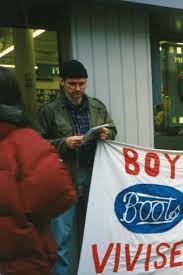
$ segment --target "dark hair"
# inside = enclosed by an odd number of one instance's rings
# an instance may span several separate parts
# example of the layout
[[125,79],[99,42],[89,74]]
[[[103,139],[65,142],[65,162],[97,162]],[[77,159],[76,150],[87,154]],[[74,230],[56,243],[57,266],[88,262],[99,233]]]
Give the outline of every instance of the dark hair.
[[76,60],[69,60],[62,65],[61,70],[60,76],[64,79],[69,78],[88,78],[87,70],[86,69],[82,63]]
[[14,74],[9,70],[8,69],[1,66],[0,67],[0,104],[2,104],[11,106],[15,105],[24,107],[23,106],[23,103],[20,89],[18,83]]

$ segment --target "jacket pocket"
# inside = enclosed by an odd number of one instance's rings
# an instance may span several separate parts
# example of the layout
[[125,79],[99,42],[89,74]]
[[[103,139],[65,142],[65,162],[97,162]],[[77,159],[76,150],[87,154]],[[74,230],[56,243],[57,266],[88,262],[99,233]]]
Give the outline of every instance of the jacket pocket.
[[57,128],[58,134],[59,132],[60,137],[64,137],[73,135],[73,129],[70,127],[65,126],[67,125],[58,125]]
[[63,137],[68,136],[73,134],[73,131],[72,126],[69,121],[65,121],[64,118],[59,115],[60,116],[58,116],[55,118],[56,128],[57,133],[59,133],[59,137]]

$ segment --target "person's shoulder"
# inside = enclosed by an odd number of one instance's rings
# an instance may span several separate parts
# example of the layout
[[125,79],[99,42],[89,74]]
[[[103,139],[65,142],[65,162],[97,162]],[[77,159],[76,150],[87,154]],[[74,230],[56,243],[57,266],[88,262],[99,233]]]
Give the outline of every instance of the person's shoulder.
[[38,111],[40,111],[40,112],[48,108],[52,108],[50,107],[54,106],[55,102],[56,99],[51,99],[53,100],[50,100],[43,104],[39,107]]
[[39,139],[41,138],[42,140],[42,138],[38,132],[31,128],[27,127],[23,128],[16,128],[13,132],[12,137],[16,139],[19,139],[20,137],[25,138],[31,139],[34,138]]
[[88,96],[89,103],[93,105],[98,108],[105,108],[106,110],[106,107],[104,103],[102,101],[95,97],[90,97]]
[[41,112],[48,109],[53,109],[58,105],[62,106],[63,105],[62,101],[63,103],[63,96],[61,95],[59,95],[53,99],[50,100],[45,103],[39,107],[38,112]]
[[34,145],[34,147],[38,149],[39,148],[49,148],[47,149],[54,147],[46,141],[36,130],[26,127],[28,128],[18,128],[15,130],[14,131],[11,138],[13,142],[21,147],[27,146],[31,148],[32,145]]

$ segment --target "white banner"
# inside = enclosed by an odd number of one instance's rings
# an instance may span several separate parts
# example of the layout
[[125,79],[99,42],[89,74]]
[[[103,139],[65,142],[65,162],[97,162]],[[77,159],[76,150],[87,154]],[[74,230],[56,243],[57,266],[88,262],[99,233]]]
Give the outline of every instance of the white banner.
[[130,274],[136,274],[140,275],[147,274],[159,275],[163,274],[170,275],[183,275],[183,163],[183,152],[177,151],[169,151],[155,150],[122,144],[115,142],[108,141],[99,143],[96,153],[86,219],[84,236],[79,266],[78,275],[92,275],[99,274],[108,275],[117,274],[121,275]]

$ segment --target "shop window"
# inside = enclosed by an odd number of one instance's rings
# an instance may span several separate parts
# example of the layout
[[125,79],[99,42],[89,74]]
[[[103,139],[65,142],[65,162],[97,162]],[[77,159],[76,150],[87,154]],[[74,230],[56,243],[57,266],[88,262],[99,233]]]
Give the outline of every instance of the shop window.
[[[60,88],[59,81],[59,67],[58,60],[57,37],[57,33],[54,31],[50,31],[39,29],[33,29],[32,32],[34,48],[35,64],[36,81],[35,86],[36,88],[34,92],[36,93],[36,107],[39,108],[43,104],[57,96]],[[14,28],[6,28],[2,27],[4,28],[0,28],[0,65],[8,68],[16,73],[15,60],[15,52],[13,34]],[[22,75],[24,71],[22,68]]]
[[60,88],[59,81],[59,67],[58,60],[57,37],[57,33],[53,31],[46,31],[34,41],[35,54],[36,70],[36,82],[37,104],[37,108],[38,108],[43,104],[55,98],[58,94]]
[[161,41],[159,46],[160,56],[160,72],[161,78],[160,91],[155,91],[160,93],[160,100],[154,106],[154,123],[155,143],[155,147],[164,149],[181,150],[183,149],[183,43],[175,42]]

